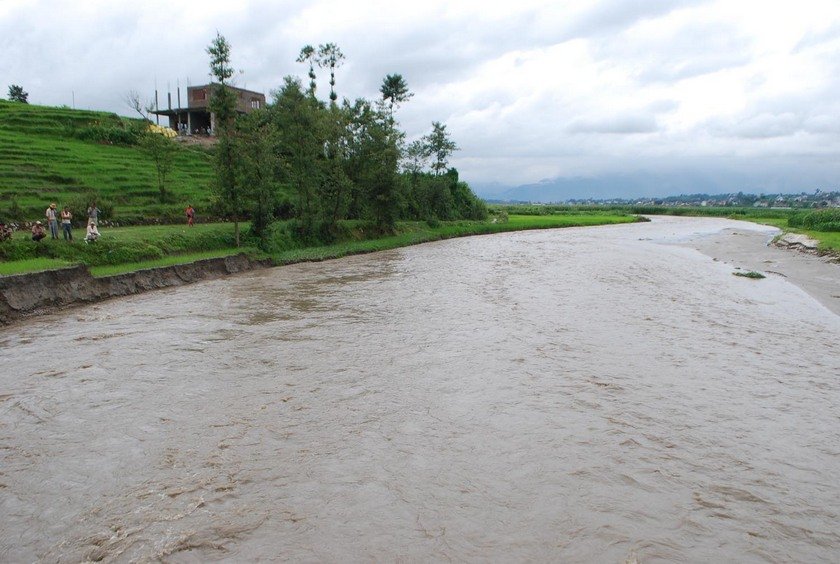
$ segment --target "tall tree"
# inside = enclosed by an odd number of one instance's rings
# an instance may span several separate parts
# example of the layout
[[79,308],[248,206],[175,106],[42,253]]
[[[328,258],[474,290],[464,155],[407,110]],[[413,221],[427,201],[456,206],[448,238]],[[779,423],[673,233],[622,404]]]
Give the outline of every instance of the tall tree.
[[157,173],[160,203],[165,203],[167,197],[166,184],[168,176],[172,169],[176,150],[175,144],[172,140],[158,132],[146,130],[140,137],[140,146],[152,160],[155,166]]
[[280,176],[283,183],[291,187],[294,197],[295,215],[302,225],[304,230],[310,230],[319,215],[320,205],[317,196],[317,190],[321,180],[321,171],[318,165],[323,149],[323,140],[320,130],[319,114],[323,109],[320,102],[303,92],[301,84],[296,78],[286,76],[282,87],[275,95],[275,100],[269,109],[273,125],[277,132],[279,149],[283,163]]
[[237,148],[240,153],[237,163],[237,180],[243,191],[251,217],[251,231],[264,242],[269,224],[273,221],[274,208],[277,201],[277,179],[280,160],[276,150],[277,134],[268,119],[269,115],[265,110],[257,110],[238,119],[236,123],[237,135]]
[[309,68],[308,75],[310,80],[309,87],[309,95],[314,97],[317,85],[316,80],[316,75],[313,67],[318,63],[318,54],[315,49],[315,48],[310,45],[305,45],[301,50],[296,62],[309,64]]
[[318,55],[318,63],[321,68],[330,68],[330,99],[332,104],[336,104],[337,96],[335,89],[335,69],[343,64],[345,58],[339,47],[334,42],[319,46]]
[[213,87],[209,107],[215,118],[213,129],[217,138],[215,149],[215,158],[216,172],[215,187],[217,203],[224,214],[233,220],[236,246],[240,246],[240,238],[239,219],[242,215],[244,204],[236,172],[239,153],[235,145],[235,134],[234,123],[236,115],[236,94],[228,87],[227,82],[234,73],[230,60],[231,46],[218,31],[206,52],[211,56],[210,67],[210,76],[218,82]]
[[22,87],[18,85],[13,84],[8,87],[8,100],[23,103],[28,103],[28,93],[24,91]]
[[349,201],[352,183],[347,175],[345,167],[349,150],[349,138],[350,132],[347,112],[332,103],[329,108],[321,114],[321,129],[323,137],[323,155],[319,162],[322,173],[322,180],[318,192],[319,197],[322,203],[321,218],[324,228],[328,231],[330,236],[335,232],[339,219],[344,219]]
[[433,129],[431,133],[423,138],[428,148],[428,152],[434,159],[431,166],[433,172],[437,175],[442,175],[447,171],[449,158],[454,152],[459,149],[458,145],[450,139],[449,134],[446,130],[446,125],[439,122],[432,122]]
[[366,100],[359,99],[351,107],[348,103],[345,107],[349,114],[350,128],[348,163],[350,167],[350,176],[359,188],[359,195],[363,197],[366,214],[373,222],[378,230],[383,233],[391,232],[400,213],[400,182],[398,167],[403,134],[395,127],[395,123],[390,114],[378,105],[376,107]]
[[409,91],[407,84],[401,74],[393,74],[391,75],[386,75],[380,88],[383,101],[389,104],[389,108],[391,112],[402,103],[410,99],[414,94]]

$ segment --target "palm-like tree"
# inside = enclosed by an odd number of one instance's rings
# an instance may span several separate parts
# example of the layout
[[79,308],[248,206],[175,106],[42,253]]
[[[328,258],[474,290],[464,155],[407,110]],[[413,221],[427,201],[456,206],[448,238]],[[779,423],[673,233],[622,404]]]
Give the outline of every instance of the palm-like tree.
[[309,64],[309,71],[308,75],[310,79],[309,88],[309,94],[314,97],[317,84],[316,83],[316,76],[314,69],[315,64],[319,64],[317,52],[311,45],[306,45],[301,50],[296,62]]
[[383,101],[388,102],[390,110],[393,112],[394,108],[399,106],[399,104],[406,101],[411,98],[414,94],[408,90],[407,84],[401,74],[389,74],[383,79],[383,83],[380,89],[382,95]]
[[339,47],[333,43],[326,43],[328,44],[319,46],[317,62],[320,68],[330,68],[330,99],[332,104],[336,104],[337,96],[335,92],[335,69],[340,66],[345,58]]

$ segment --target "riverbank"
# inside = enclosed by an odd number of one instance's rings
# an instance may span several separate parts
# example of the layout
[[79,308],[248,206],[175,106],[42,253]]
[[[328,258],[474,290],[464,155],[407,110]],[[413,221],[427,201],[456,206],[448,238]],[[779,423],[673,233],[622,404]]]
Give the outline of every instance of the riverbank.
[[[399,234],[386,237],[367,238],[358,230],[352,232],[353,238],[332,245],[283,249],[270,254],[252,248],[246,253],[231,255],[236,250],[227,247],[205,252],[225,255],[178,263],[178,255],[142,262],[130,262],[96,266],[74,265],[59,269],[0,276],[0,324],[6,324],[61,308],[216,278],[256,268],[325,260],[379,251],[457,237],[534,229],[591,226],[642,221],[632,216],[593,214],[568,214],[553,216],[512,216],[505,222],[449,222],[433,226],[423,222],[407,222],[400,224]],[[111,260],[110,253],[125,249],[123,256],[134,257],[145,248],[188,248],[191,241],[211,245],[226,241],[217,224],[194,230],[171,226],[125,228],[121,233],[122,241],[101,242],[105,247],[49,242],[55,249],[73,253],[89,250],[94,259],[105,258]],[[143,234],[155,236],[154,244],[142,238]],[[18,245],[37,245],[19,239]],[[159,261],[174,261],[174,264],[159,265]],[[141,247],[134,251],[130,246]]]
[[229,257],[206,259],[190,263],[138,271],[106,277],[94,277],[86,266],[77,266],[58,270],[38,272],[14,276],[0,277],[0,326],[28,317],[53,312],[63,308],[170,287],[179,286],[202,280],[209,280],[240,272],[271,266],[268,260],[254,260],[244,255],[234,255]]

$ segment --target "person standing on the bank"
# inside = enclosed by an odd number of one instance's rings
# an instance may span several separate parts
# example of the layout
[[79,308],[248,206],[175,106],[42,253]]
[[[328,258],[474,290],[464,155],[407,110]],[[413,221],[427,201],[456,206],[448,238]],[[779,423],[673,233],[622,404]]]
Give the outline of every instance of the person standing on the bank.
[[186,215],[187,219],[187,223],[190,227],[194,226],[195,211],[192,205],[188,205],[188,206],[185,210]]
[[46,212],[46,217],[50,231],[52,239],[58,239],[58,213],[55,203],[51,203]]
[[92,202],[90,206],[87,210],[88,217],[89,223],[93,221],[93,224],[98,226],[98,216],[101,211],[96,205],[96,202]]
[[63,233],[63,236],[66,241],[73,241],[72,232],[72,214],[68,206],[65,206],[60,214],[61,221]]

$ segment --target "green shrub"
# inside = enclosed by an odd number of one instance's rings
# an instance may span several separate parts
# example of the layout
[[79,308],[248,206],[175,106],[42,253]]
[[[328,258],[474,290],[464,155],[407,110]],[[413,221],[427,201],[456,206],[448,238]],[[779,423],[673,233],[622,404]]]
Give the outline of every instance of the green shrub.
[[138,144],[140,139],[141,129],[134,125],[120,121],[104,124],[98,121],[88,125],[79,126],[74,123],[67,127],[66,132],[73,137],[86,141],[102,143],[112,145],[124,145],[129,146]]
[[735,271],[737,272],[733,272],[733,275],[752,279],[764,279],[765,275],[755,271],[751,271],[747,272]]

